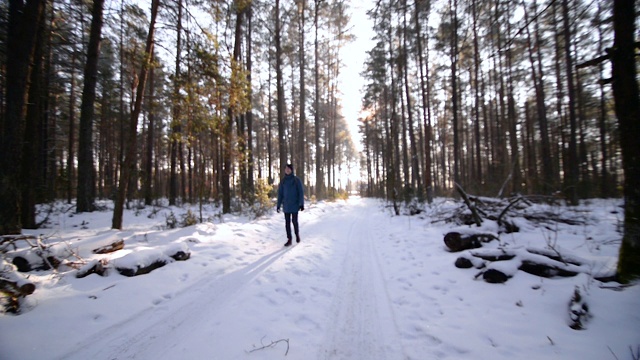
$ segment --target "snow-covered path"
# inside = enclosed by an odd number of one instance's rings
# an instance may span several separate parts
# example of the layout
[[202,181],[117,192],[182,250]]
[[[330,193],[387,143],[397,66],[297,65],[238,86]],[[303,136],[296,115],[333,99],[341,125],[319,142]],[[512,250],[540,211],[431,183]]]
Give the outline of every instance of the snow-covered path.
[[[316,221],[305,221],[305,213],[301,213],[301,233],[304,241],[289,248],[282,247],[282,242],[274,241],[262,257],[239,257],[244,261],[237,270],[211,277],[203,277],[177,294],[164,296],[156,305],[81,342],[60,358],[67,359],[118,359],[199,358],[204,354],[211,354],[213,359],[258,358],[268,359],[286,352],[287,342],[279,342],[272,348],[248,352],[281,339],[289,339],[288,358],[302,359],[316,358],[323,359],[396,359],[402,352],[402,345],[396,324],[377,250],[374,246],[377,216],[371,216],[370,204],[363,201],[334,207],[330,213],[312,217]],[[273,239],[282,238],[282,223],[278,216],[271,226],[274,231],[266,236]],[[227,345],[238,343],[238,339],[245,339],[247,348],[234,348]],[[253,255],[258,250],[249,248],[245,252]],[[265,315],[271,319],[267,324],[262,321]],[[305,339],[314,339],[318,344],[311,344]],[[248,235],[237,228],[236,234]],[[267,310],[272,314],[253,313]]]
[[[109,230],[110,213],[95,213],[61,218],[57,237],[71,245],[111,238],[126,238],[125,250],[112,254],[114,262],[124,253],[177,243],[187,243],[192,253],[191,260],[173,263],[142,276],[127,278],[113,272],[105,277],[94,275],[76,280],[73,271],[58,277],[45,272],[30,275],[39,288],[29,299],[32,308],[18,316],[0,315],[0,359],[146,359],[319,359],[511,359],[515,358],[578,359],[607,359],[614,353],[621,359],[640,344],[639,286],[620,292],[603,289],[586,275],[560,279],[543,279],[520,272],[505,284],[488,284],[475,278],[476,269],[457,269],[452,265],[458,255],[444,250],[442,236],[456,227],[448,224],[433,225],[429,216],[448,211],[446,199],[435,204],[422,216],[392,216],[382,201],[358,198],[309,206],[300,216],[302,242],[286,249],[282,213],[255,220],[229,215],[223,220],[180,229],[160,230],[163,219],[126,213],[127,231]],[[617,255],[614,213],[605,204],[593,207],[592,226],[557,229],[558,247],[574,250],[604,266]],[[567,324],[567,305],[576,285],[588,299],[593,316],[585,331],[574,331]],[[519,234],[502,235],[503,240],[486,247],[544,247],[548,236],[538,228],[524,228]]]
[[339,278],[330,312],[330,322],[320,353],[320,359],[390,359],[403,358],[400,339],[384,278],[377,251],[373,245],[375,238],[371,229],[375,224],[376,217],[368,216],[371,210],[359,205],[351,213],[349,230],[342,239],[345,243],[346,251],[339,255],[343,257],[338,276]]

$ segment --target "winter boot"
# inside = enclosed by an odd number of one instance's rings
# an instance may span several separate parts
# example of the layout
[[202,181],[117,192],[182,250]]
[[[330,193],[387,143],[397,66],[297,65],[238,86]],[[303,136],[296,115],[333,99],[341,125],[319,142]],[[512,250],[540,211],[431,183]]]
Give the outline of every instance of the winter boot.
[[283,245],[286,247],[287,247],[291,245],[292,245],[292,241],[289,237],[288,241]]
[[299,234],[296,234],[296,242],[299,243],[300,243],[300,238]]

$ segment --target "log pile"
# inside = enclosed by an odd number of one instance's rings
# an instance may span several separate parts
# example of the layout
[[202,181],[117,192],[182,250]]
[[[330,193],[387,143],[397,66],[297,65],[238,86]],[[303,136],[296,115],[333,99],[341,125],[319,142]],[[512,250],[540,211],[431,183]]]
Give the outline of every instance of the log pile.
[[[591,274],[591,265],[585,260],[562,254],[554,250],[531,248],[514,250],[500,249],[480,249],[483,243],[493,240],[492,235],[480,234],[462,235],[456,232],[449,232],[444,237],[444,243],[451,252],[457,252],[468,250],[456,259],[455,264],[456,268],[474,268],[483,270],[476,277],[482,276],[487,283],[503,283],[515,275],[515,271],[519,270],[533,275],[546,278],[571,277],[581,273]],[[597,280],[605,282],[613,280],[612,275],[593,276]]]
[[[479,197],[469,194],[459,185],[455,184],[456,190],[462,200],[459,207],[452,212],[447,212],[441,221],[463,225],[480,227],[487,220],[496,222],[503,233],[520,232],[519,225],[512,219],[521,218],[553,230],[556,224],[561,223],[571,225],[581,225],[587,221],[577,214],[558,212],[549,206],[558,204],[559,199],[555,196],[529,196],[519,195],[509,198],[500,199]],[[542,205],[534,208],[534,204]]]
[[[191,255],[189,248],[185,243],[167,246],[163,251],[156,251],[155,256],[147,257],[135,251],[123,257],[129,256],[138,259],[145,259],[144,264],[134,261],[134,266],[118,266],[110,262],[107,258],[87,260],[83,259],[76,251],[67,247],[63,249],[59,246],[46,244],[39,236],[0,236],[0,253],[2,254],[0,272],[0,312],[3,307],[4,311],[19,314],[21,301],[27,296],[33,294],[36,289],[36,285],[24,279],[20,273],[48,270],[65,271],[60,269],[72,268],[77,269],[75,276],[79,278],[84,278],[92,274],[107,276],[110,268],[114,268],[121,274],[127,276],[134,276],[146,274],[171,262],[188,260]],[[124,239],[119,239],[91,250],[91,254],[108,254],[117,252],[125,247]],[[76,260],[69,260],[72,256]],[[63,263],[66,267],[60,267]]]

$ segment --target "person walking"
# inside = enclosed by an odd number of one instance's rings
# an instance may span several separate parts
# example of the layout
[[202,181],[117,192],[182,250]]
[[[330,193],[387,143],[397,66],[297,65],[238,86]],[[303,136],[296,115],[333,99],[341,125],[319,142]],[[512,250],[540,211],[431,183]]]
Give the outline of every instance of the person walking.
[[285,226],[287,237],[287,241],[283,246],[290,246],[292,242],[291,223],[293,223],[294,231],[296,238],[296,243],[300,242],[298,218],[298,211],[304,211],[304,191],[302,182],[293,172],[293,167],[291,164],[287,164],[284,171],[285,175],[282,179],[278,187],[277,212],[279,213],[282,207],[284,211],[285,221]]

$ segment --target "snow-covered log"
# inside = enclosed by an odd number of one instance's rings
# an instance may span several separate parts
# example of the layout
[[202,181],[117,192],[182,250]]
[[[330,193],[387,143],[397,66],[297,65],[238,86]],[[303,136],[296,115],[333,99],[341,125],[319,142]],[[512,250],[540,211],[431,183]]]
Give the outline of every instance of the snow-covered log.
[[2,268],[4,269],[0,274],[0,295],[2,298],[2,306],[4,307],[4,311],[14,313],[18,313],[20,309],[20,299],[35,292],[36,286],[20,275],[15,272],[15,268],[2,261]]
[[455,252],[463,251],[464,250],[478,248],[482,246],[476,237],[472,235],[463,237],[460,233],[456,232],[448,232],[444,237],[444,244],[448,247],[450,251]]
[[489,283],[503,283],[507,281],[508,279],[512,277],[512,275],[506,273],[496,269],[488,269],[488,270],[482,273],[483,277],[484,280]]
[[458,232],[450,232],[444,235],[444,242],[451,252],[457,252],[465,250],[478,248],[482,247],[482,242],[488,242],[497,238],[493,234],[478,234],[464,235]]
[[185,242],[168,246],[161,250],[155,249],[150,249],[131,253],[126,255],[121,258],[114,260],[116,270],[122,275],[131,277],[150,273],[152,271],[174,261],[183,261],[190,258],[190,251]]
[[36,270],[49,270],[53,268],[57,268],[61,263],[61,260],[47,251],[38,250],[30,250],[24,251],[17,255],[13,256],[12,262],[20,272],[28,272]]
[[105,261],[96,259],[89,262],[78,270],[76,274],[76,278],[83,278],[91,274],[96,274],[102,276],[106,274],[107,270],[105,266]]
[[[484,280],[490,283],[500,283],[505,282],[510,278],[514,276],[517,271],[523,271],[530,274],[546,278],[563,277],[571,277],[581,273],[591,274],[591,269],[586,260],[582,260],[575,257],[564,256],[554,251],[528,248],[517,251],[513,250],[501,250],[503,249],[472,251],[464,254],[456,260],[456,267],[472,267],[467,265],[469,264],[477,268],[488,267],[482,274]],[[471,262],[473,258],[479,258],[490,263],[488,264],[479,264]]]
[[104,254],[114,252],[120,250],[124,248],[124,240],[120,239],[116,241],[109,244],[92,250],[93,254]]
[[7,277],[8,273],[3,273],[0,277],[0,291],[10,293],[16,296],[26,296],[31,294],[35,291],[36,287],[34,284],[21,277],[17,276],[17,274],[12,274],[16,276],[8,276]]

